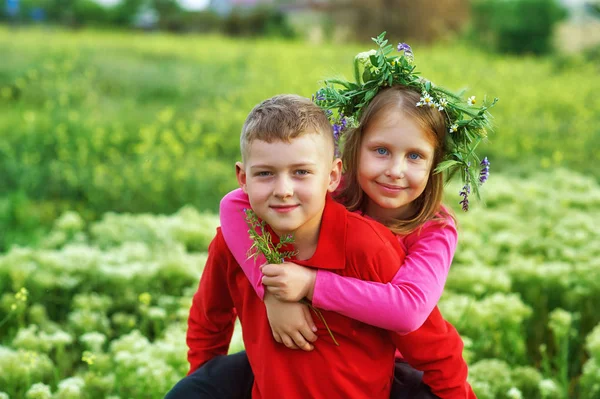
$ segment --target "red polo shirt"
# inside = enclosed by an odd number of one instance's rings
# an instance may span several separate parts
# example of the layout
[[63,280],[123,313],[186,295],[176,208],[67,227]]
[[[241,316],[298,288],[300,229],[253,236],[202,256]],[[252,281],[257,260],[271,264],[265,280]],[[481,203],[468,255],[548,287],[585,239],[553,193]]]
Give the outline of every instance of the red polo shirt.
[[[414,367],[425,371],[424,381],[438,385],[436,391],[448,391],[447,398],[467,398],[466,369],[462,356],[462,342],[455,330],[450,329],[436,309],[421,329],[403,336],[368,325],[333,312],[321,311],[340,346],[335,346],[324,326],[317,317],[313,317],[318,329],[319,338],[312,352],[289,349],[273,339],[264,304],[259,298],[227,247],[219,228],[217,234],[210,246],[208,259],[190,311],[187,336],[190,373],[215,356],[227,354],[236,315],[240,317],[245,347],[255,378],[252,397],[269,399],[342,398],[388,399],[392,381],[395,347],[399,348],[407,361]],[[349,212],[341,205],[328,198],[323,215],[316,253],[309,260],[296,262],[307,266],[326,265],[328,269],[341,275],[379,282],[389,283],[404,260],[404,252],[391,232],[381,225]]]

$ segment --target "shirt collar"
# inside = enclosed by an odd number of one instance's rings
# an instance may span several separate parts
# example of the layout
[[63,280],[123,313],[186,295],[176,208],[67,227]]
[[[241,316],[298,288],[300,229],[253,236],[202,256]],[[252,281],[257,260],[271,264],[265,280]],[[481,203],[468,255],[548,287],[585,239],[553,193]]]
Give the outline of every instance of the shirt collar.
[[321,269],[344,269],[346,264],[346,246],[347,224],[348,212],[343,205],[337,203],[328,193],[322,217],[318,241],[316,250],[312,257],[306,260],[293,260],[293,262],[301,265],[314,267]]

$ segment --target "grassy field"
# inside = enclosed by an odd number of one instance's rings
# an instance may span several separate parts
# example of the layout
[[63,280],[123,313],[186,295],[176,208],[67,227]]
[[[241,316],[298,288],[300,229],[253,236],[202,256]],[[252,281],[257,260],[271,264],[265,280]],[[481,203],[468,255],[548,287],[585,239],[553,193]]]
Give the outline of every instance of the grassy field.
[[[0,208],[0,224],[14,231],[16,220],[22,225],[48,225],[65,209],[78,209],[87,220],[94,220],[105,211],[173,212],[185,204],[215,211],[219,198],[235,185],[232,163],[238,159],[238,135],[245,116],[258,101],[278,93],[291,92],[311,96],[323,78],[339,75],[351,76],[351,58],[366,46],[346,45],[317,45],[277,40],[233,40],[216,36],[209,37],[39,29],[11,30],[0,28],[0,175],[0,196],[8,198]],[[483,149],[490,159],[494,170],[522,174],[562,166],[599,178],[597,163],[600,157],[600,85],[598,65],[575,58],[500,57],[459,45],[414,46],[417,64],[425,77],[454,90],[469,88],[468,95],[500,97],[494,112],[497,129]],[[29,209],[25,221],[16,209]]]
[[[220,197],[235,185],[233,162],[238,159],[238,134],[246,114],[258,101],[278,93],[291,92],[311,96],[323,78],[338,75],[351,76],[351,59],[364,45],[316,45],[278,40],[234,40],[222,37],[36,29],[11,30],[0,27],[0,294],[0,398],[160,398],[186,371],[184,331],[187,312],[218,219],[214,216]],[[480,398],[600,398],[600,318],[594,306],[600,302],[599,225],[600,85],[598,65],[578,57],[498,57],[455,43],[413,48],[420,71],[432,81],[455,90],[468,87],[468,95],[500,97],[494,112],[496,131],[482,150],[492,160],[491,178],[484,188],[487,208],[476,204],[468,214],[459,214],[460,242],[440,308],[465,339],[471,381]],[[448,200],[454,205],[459,187],[450,186]],[[242,347],[238,331],[233,349]]]

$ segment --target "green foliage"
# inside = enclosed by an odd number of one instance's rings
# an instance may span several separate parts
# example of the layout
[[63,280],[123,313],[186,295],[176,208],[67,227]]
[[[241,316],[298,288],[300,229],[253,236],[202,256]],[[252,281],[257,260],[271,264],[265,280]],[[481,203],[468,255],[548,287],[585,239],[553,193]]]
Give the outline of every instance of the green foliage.
[[[117,27],[123,29],[129,29],[135,26],[136,18],[145,11],[149,11],[155,14],[157,18],[155,25],[147,27],[164,31],[179,32],[222,33],[233,36],[265,36],[282,37],[290,39],[297,36],[293,27],[289,22],[287,16],[274,6],[260,6],[247,9],[235,9],[226,16],[222,16],[209,9],[198,11],[190,11],[182,8],[177,0],[121,0],[116,4],[108,6],[93,0],[21,0],[16,18],[21,23],[31,23],[33,10],[42,10],[47,21],[71,27],[93,26],[98,27]],[[0,21],[8,20],[9,16],[5,12],[4,8],[0,8]]]
[[[502,359],[511,364],[526,364],[522,354],[540,366],[545,378],[553,379],[552,386],[567,397],[575,397],[576,387],[573,378],[581,373],[581,359],[585,357],[584,338],[600,320],[594,304],[600,303],[600,250],[596,244],[598,233],[596,227],[600,220],[597,215],[600,208],[600,190],[595,180],[559,169],[552,175],[541,173],[534,174],[531,179],[521,180],[495,175],[483,186],[487,203],[486,207],[475,207],[466,214],[459,214],[460,242],[447,285],[449,291],[444,296],[440,305],[446,316],[473,341],[470,348],[475,360],[480,359],[476,354]],[[519,298],[508,299],[507,292],[518,292]],[[489,302],[489,309],[496,307],[495,313],[486,313],[484,309]],[[485,314],[494,314],[493,319],[486,319]],[[531,314],[524,313],[523,303]],[[495,348],[506,353],[491,352]],[[484,326],[488,327],[486,331],[477,331]],[[509,349],[511,339],[515,348]],[[496,296],[493,306],[489,301]],[[483,318],[477,313],[483,310]],[[587,366],[592,370],[594,362]]]
[[548,53],[552,48],[552,36],[555,25],[567,15],[566,9],[556,0],[472,0],[473,25],[473,36],[486,45],[490,45],[498,51],[518,54],[527,53],[541,54]]
[[586,339],[586,348],[591,357],[586,362],[583,368],[583,373],[581,379],[581,390],[583,399],[589,399],[597,397],[600,395],[600,324],[598,324]]
[[[25,29],[10,32],[0,28],[0,174],[0,251],[12,245],[34,243],[66,209],[76,210],[85,221],[95,220],[106,211],[171,213],[188,203],[201,210],[215,210],[222,195],[236,186],[233,165],[239,158],[239,131],[248,112],[262,99],[285,91],[310,96],[319,88],[319,80],[335,73],[353,75],[347,61],[361,49],[351,46],[318,46],[278,40],[235,41],[215,36],[205,37],[131,34],[83,31],[74,36],[68,32]],[[491,92],[503,100],[494,110],[495,132],[478,149],[491,160],[492,170],[518,168],[518,173],[564,166],[600,177],[593,161],[598,158],[598,138],[600,134],[600,101],[597,63],[576,62],[571,68],[557,70],[553,59],[501,58],[458,46],[414,48],[422,74],[454,90],[469,85],[478,99]],[[525,76],[535,79],[536,85],[517,85]],[[50,33],[53,46],[42,45]]]
[[235,8],[222,20],[223,31],[225,34],[233,36],[268,36],[290,38],[297,36],[294,30],[283,13],[274,7],[261,6],[247,10]]
[[[5,293],[0,302],[0,317],[9,314],[0,331],[0,356],[0,385],[11,398],[33,397],[49,390],[57,398],[105,398],[112,394],[130,398],[154,397],[159,398],[187,372],[185,337],[185,328],[191,296],[196,288],[206,257],[208,242],[214,235],[218,220],[214,215],[201,215],[189,206],[172,216],[152,216],[109,215],[88,227],[75,212],[66,213],[58,219],[49,235],[42,240],[42,247],[15,249],[0,257],[0,291]],[[232,348],[240,350],[241,338],[238,331]],[[31,291],[18,288],[29,287]]]
[[292,234],[285,235],[275,244],[273,243],[272,236],[266,226],[266,222],[259,219],[252,209],[245,209],[245,220],[249,228],[248,233],[253,243],[248,253],[252,257],[256,259],[260,255],[264,256],[267,263],[274,264],[279,264],[290,258],[294,257],[298,253],[295,251],[282,251],[287,246],[293,244],[294,238]]

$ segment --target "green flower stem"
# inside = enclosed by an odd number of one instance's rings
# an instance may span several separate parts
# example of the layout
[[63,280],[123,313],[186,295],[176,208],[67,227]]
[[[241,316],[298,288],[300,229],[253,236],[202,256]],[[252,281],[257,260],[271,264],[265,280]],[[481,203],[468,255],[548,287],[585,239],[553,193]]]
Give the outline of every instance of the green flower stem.
[[9,321],[11,317],[14,312],[14,311],[11,310],[4,318],[1,322],[0,320],[0,327],[2,327],[5,323]]
[[361,83],[361,78],[360,74],[359,61],[358,57],[355,57],[354,62],[354,70],[355,80],[358,85],[362,84]]
[[320,319],[324,324],[329,334],[333,341],[336,346],[339,346],[339,344],[335,338],[324,317],[319,309],[313,306],[311,302],[307,299],[305,298],[300,301],[300,303],[306,304]]

